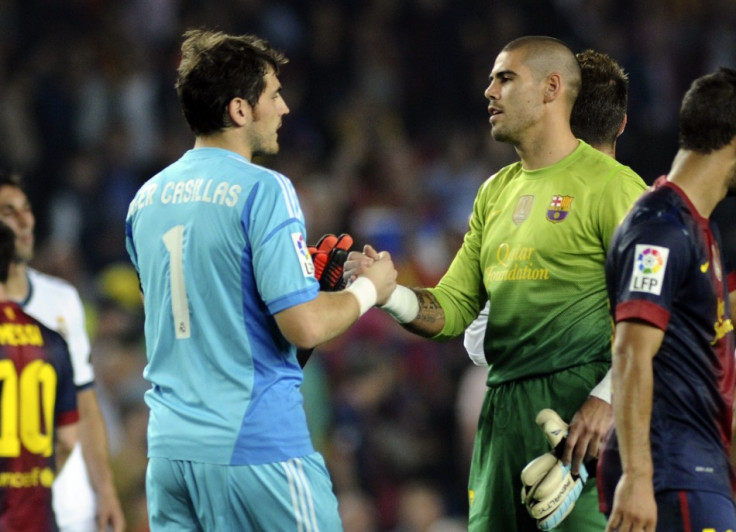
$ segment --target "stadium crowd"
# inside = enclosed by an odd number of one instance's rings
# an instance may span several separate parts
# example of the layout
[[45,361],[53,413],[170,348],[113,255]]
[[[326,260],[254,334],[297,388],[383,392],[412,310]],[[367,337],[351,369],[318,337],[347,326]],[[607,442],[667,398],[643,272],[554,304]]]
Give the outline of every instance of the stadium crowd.
[[[576,51],[591,47],[616,57],[630,75],[629,122],[618,146],[618,158],[650,182],[667,171],[676,148],[677,108],[690,80],[721,65],[736,67],[736,4],[730,0],[641,2],[634,1],[512,0],[322,0],[131,0],[126,2],[31,0],[0,3],[0,165],[23,173],[37,217],[39,246],[35,266],[71,281],[80,291],[87,307],[97,385],[109,431],[114,472],[128,523],[134,532],[146,530],[144,482],[147,408],[143,402],[145,356],[138,284],[124,249],[124,221],[129,201],[140,184],[192,145],[174,98],[173,78],[181,36],[186,27],[204,27],[260,34],[291,58],[281,73],[284,98],[292,110],[279,133],[283,154],[261,161],[293,179],[304,207],[310,241],[327,232],[350,232],[360,246],[366,241],[390,251],[400,269],[400,283],[433,286],[459,246],[478,186],[493,172],[516,159],[512,147],[491,140],[483,95],[493,57],[504,43],[522,34],[551,34],[565,41]],[[483,377],[468,361],[460,339],[437,345],[400,332],[384,314],[371,310],[349,333],[318,349],[307,366],[303,392],[316,447],[325,455],[340,503],[346,531],[462,531],[467,508],[466,484],[474,421],[482,395]],[[736,264],[736,205],[731,198],[716,210],[730,262]]]

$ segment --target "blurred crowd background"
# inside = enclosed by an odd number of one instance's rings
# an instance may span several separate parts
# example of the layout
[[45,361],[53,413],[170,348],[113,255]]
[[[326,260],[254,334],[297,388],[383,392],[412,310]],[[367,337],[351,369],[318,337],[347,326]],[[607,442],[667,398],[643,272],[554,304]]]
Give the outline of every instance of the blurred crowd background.
[[[143,402],[145,356],[137,282],[124,250],[124,220],[128,203],[140,184],[192,146],[193,139],[180,113],[173,86],[181,35],[190,26],[263,35],[291,58],[280,75],[290,113],[280,131],[281,153],[259,161],[291,177],[301,195],[310,242],[326,232],[351,232],[359,246],[368,242],[393,253],[405,285],[433,285],[445,270],[462,239],[477,188],[493,172],[516,159],[512,149],[491,139],[484,93],[495,54],[511,39],[526,34],[548,34],[565,40],[575,52],[591,47],[615,57],[630,75],[629,122],[618,148],[618,157],[650,182],[667,171],[677,147],[677,109],[691,80],[721,65],[736,67],[736,3],[731,0],[131,0],[5,0],[0,3],[0,165],[23,173],[37,218],[37,267],[73,282],[86,301],[98,389],[110,435],[112,459],[122,502],[133,532],[146,531],[144,482],[146,408]],[[370,311],[348,334],[316,351],[306,369],[304,396],[316,445],[325,455],[341,505],[346,531],[447,532],[465,529],[467,471],[475,422],[484,391],[484,371],[472,368],[460,340],[437,344],[408,335],[378,311]],[[716,211],[731,262],[736,263],[736,204],[727,200]]]

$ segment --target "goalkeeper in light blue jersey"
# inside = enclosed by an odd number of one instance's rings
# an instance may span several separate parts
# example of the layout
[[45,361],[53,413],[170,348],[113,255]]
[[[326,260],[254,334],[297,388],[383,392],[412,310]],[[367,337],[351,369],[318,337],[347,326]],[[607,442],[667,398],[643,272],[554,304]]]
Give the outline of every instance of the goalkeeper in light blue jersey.
[[321,293],[307,247],[303,214],[293,186],[285,176],[252,163],[253,154],[278,152],[278,129],[289,110],[281,95],[278,71],[287,59],[260,38],[194,30],[185,33],[176,87],[185,118],[196,137],[195,147],[142,186],[130,204],[126,222],[126,247],[139,276],[145,304],[145,332],[148,362],[143,375],[152,385],[145,398],[149,407],[147,491],[150,530],[225,530],[341,530],[336,501],[324,462],[312,446],[299,391],[303,376],[296,357],[296,347],[309,349],[342,333],[373,305],[384,303],[395,287],[396,271],[387,252],[346,291]]

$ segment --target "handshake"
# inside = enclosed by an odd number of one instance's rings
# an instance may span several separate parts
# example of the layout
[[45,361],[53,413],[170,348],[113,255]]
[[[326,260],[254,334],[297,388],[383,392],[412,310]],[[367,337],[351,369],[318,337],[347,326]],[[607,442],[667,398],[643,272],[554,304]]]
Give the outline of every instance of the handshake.
[[521,472],[522,490],[522,502],[531,516],[537,521],[537,527],[544,531],[551,530],[562,522],[572,510],[581,493],[588,476],[585,466],[581,464],[579,474],[573,476],[569,465],[565,466],[559,458],[568,432],[568,426],[554,410],[544,409],[537,414],[536,422],[545,434],[552,450],[531,461]]
[[[418,313],[418,305],[415,294],[407,289],[397,292],[404,295],[403,300],[397,293],[396,277],[397,273],[387,252],[376,253],[369,245],[363,250],[370,255],[358,254],[364,258],[353,261],[358,264],[352,268],[347,276],[345,272],[346,266],[354,240],[349,234],[343,233],[338,236],[331,234],[324,234],[315,245],[306,246],[314,268],[314,275],[319,283],[321,292],[337,292],[347,288],[357,298],[361,315],[377,304],[391,313],[397,299],[402,303],[404,298],[409,300],[409,308],[417,308],[411,319]],[[297,349],[297,359],[302,369],[310,358],[313,349]],[[398,309],[405,313],[406,303]]]

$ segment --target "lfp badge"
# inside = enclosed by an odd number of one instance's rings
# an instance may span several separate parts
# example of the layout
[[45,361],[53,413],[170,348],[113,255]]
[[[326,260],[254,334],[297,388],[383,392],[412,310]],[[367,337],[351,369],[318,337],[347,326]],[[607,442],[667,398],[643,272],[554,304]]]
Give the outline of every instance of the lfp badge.
[[570,211],[570,207],[574,197],[558,195],[554,195],[551,200],[550,204],[547,211],[547,219],[553,223],[557,223],[563,221]]
[[298,259],[305,277],[314,275],[314,266],[302,233],[298,232],[293,232],[291,236]]
[[643,244],[637,244],[635,248],[633,265],[629,290],[633,292],[643,292],[657,295],[661,295],[668,258],[669,253],[669,249],[665,247]]

